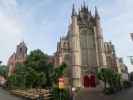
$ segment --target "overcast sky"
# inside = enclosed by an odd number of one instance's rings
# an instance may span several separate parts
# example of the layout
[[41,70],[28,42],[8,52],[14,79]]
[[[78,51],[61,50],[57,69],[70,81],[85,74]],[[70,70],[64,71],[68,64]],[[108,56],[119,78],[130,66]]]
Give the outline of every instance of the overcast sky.
[[[83,1],[83,0],[0,0],[0,60],[1,60],[5,63],[11,54],[15,51],[16,47],[16,46],[19,42],[24,40],[26,43],[30,51],[38,48],[42,49],[45,53],[52,54],[56,51],[56,44],[60,37],[66,34],[70,20],[71,11],[72,7],[72,4],[75,3],[77,9],[78,9]],[[97,6],[101,17],[101,22],[103,30],[104,37],[106,41],[112,41],[115,46],[116,50],[118,56],[123,57],[125,62],[129,67],[129,71],[133,71],[133,66],[129,65],[129,59],[126,57],[133,55],[133,42],[131,41],[129,33],[133,32],[133,0],[85,0],[86,1],[86,5],[88,5],[90,10],[94,11],[94,7]]]

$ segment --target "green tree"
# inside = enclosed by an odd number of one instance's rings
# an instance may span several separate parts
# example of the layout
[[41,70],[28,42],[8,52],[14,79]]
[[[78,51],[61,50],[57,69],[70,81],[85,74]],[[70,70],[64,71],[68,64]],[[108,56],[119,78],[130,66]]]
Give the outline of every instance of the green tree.
[[7,76],[7,68],[9,68],[5,65],[0,65],[0,75],[6,78]]
[[54,69],[53,78],[51,79],[53,79],[55,84],[56,84],[59,78],[64,75],[65,71],[65,70],[67,66],[64,62],[62,65]]
[[[39,87],[44,87],[48,86],[48,87],[52,86],[52,82],[50,76],[51,73],[53,73],[53,70],[54,66],[53,65],[48,63],[49,59],[49,56],[48,55],[43,53],[41,50],[37,49],[37,50],[32,51],[27,57],[26,63],[25,64],[29,72],[30,73],[31,73],[28,78],[29,81],[30,79],[34,78],[34,82],[33,80],[32,84],[33,82],[32,87],[41,86]],[[38,82],[41,81],[43,82]],[[35,77],[32,77],[33,76]]]
[[98,78],[104,82],[105,90],[107,88],[108,82],[111,80],[109,80],[112,76],[112,70],[105,68],[101,68],[103,69],[100,69],[97,73]]
[[62,76],[64,73],[65,67],[66,69],[66,64],[62,64],[62,65],[56,68],[54,68],[54,65],[50,63],[49,62],[49,57],[48,55],[43,53],[41,50],[37,49],[38,50],[30,51],[32,52],[28,55],[26,60],[24,64],[17,64],[16,67],[16,73],[14,74],[10,77],[9,78],[9,82],[11,85],[12,88],[14,84],[16,86],[14,87],[23,88],[44,88],[49,87],[47,88],[53,87],[53,85],[57,84],[57,82],[58,78]]
[[104,82],[105,90],[108,89],[110,89],[113,93],[113,91],[120,90],[121,86],[121,81],[120,83],[121,77],[121,75],[116,72],[115,72],[111,69],[107,68],[103,68],[97,71],[97,75],[98,79],[103,81]]
[[52,95],[53,93],[53,97],[52,100],[69,100],[70,99],[69,96],[70,98],[69,90],[65,89],[53,88]]

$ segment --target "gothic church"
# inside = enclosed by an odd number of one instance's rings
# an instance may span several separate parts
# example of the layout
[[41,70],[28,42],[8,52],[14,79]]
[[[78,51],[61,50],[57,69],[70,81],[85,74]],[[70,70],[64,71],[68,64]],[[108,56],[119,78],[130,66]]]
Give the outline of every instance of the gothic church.
[[[95,14],[94,16],[85,4],[82,6],[78,12],[76,10],[74,5],[73,4],[71,19],[71,23],[69,26],[68,32],[66,36],[65,37],[61,37],[60,40],[57,45],[57,50],[55,54],[54,55],[54,62],[56,66],[57,66],[63,63],[64,61],[68,66],[66,76],[69,84],[71,84],[71,86],[78,87],[83,87],[87,86],[87,81],[86,81],[88,76],[92,76],[91,77],[90,79],[95,80],[95,74],[97,69],[109,66],[114,70],[117,70],[117,65],[107,65],[113,62],[115,63],[116,58],[114,52],[113,54],[114,50],[112,44],[109,42],[104,43],[104,40],[101,26],[100,21],[100,17],[97,9],[95,6]],[[109,61],[106,60],[106,58],[108,58],[110,57]],[[106,52],[104,51],[110,51],[110,53]],[[108,57],[106,54],[108,53]],[[110,47],[112,48],[107,48]]]

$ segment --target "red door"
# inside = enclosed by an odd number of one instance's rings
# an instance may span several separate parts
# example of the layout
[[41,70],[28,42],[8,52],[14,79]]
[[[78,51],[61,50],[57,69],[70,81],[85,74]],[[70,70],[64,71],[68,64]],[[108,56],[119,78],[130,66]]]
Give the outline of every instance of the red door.
[[96,79],[95,75],[91,75],[90,78],[90,86],[92,87],[96,87],[96,80],[94,79]]
[[84,79],[84,87],[87,88],[92,87],[96,87],[96,79],[95,75],[90,75],[92,76],[85,75],[83,81]]
[[90,79],[88,75],[84,76],[84,87],[90,87]]

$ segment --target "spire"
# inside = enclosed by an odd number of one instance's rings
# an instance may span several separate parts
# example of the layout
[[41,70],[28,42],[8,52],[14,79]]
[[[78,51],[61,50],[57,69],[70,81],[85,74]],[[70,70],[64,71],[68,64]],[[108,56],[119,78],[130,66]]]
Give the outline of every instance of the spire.
[[83,3],[81,5],[81,11],[85,12],[89,12],[88,7],[86,4],[86,2],[87,1],[83,0]]
[[84,3],[86,3],[85,0],[83,2],[83,7],[86,8],[86,4]]
[[72,12],[72,16],[78,15],[77,14],[75,10],[75,5],[73,4]]
[[95,7],[95,18],[101,19],[100,18],[97,7]]
[[81,3],[81,11],[83,9],[83,5]]
[[87,11],[89,11],[88,6],[87,7]]
[[89,14],[91,17],[92,15],[91,10],[90,9]]

